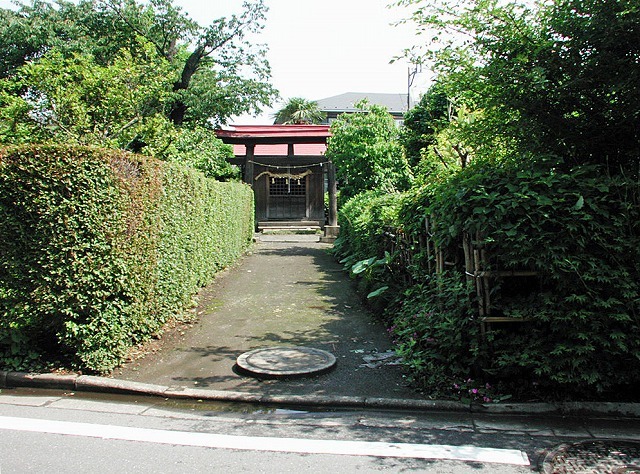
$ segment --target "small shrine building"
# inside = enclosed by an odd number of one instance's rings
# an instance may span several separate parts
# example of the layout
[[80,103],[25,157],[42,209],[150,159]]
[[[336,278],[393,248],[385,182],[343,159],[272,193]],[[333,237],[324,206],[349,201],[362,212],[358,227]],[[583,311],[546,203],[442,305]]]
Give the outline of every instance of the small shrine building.
[[[230,162],[241,167],[244,181],[254,189],[257,230],[270,228],[322,228],[326,239],[331,241],[338,233],[335,169],[333,164],[326,157],[327,140],[330,134],[328,125],[246,125],[216,131],[217,136],[224,142],[234,146],[234,157]],[[329,196],[329,209],[325,209],[325,191]]]

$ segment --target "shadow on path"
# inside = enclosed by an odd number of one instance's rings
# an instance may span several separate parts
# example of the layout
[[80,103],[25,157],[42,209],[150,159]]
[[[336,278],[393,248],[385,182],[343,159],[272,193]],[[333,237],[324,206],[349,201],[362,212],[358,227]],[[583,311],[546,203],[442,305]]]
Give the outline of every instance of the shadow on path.
[[[199,320],[193,327],[179,328],[165,336],[160,348],[147,356],[129,363],[114,372],[114,377],[163,385],[265,393],[271,395],[319,395],[403,398],[422,398],[406,386],[399,366],[384,365],[374,368],[365,366],[362,357],[390,350],[391,346],[384,326],[362,306],[349,278],[328,252],[329,245],[309,241],[292,242],[290,235],[287,241],[257,242],[252,254],[245,257],[241,264],[222,274],[209,286],[201,291],[197,312]],[[335,355],[337,362],[335,369],[322,375],[291,379],[261,380],[236,373],[234,367],[237,357],[246,351],[271,346],[308,346],[328,351]]]

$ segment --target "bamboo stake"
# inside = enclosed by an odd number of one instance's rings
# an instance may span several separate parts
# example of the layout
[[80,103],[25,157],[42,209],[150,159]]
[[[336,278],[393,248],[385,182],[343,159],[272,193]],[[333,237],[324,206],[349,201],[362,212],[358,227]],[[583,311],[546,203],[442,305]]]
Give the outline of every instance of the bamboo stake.
[[467,280],[469,281],[473,280],[473,277],[475,273],[475,269],[473,267],[473,262],[471,258],[471,253],[472,251],[469,234],[465,231],[463,234],[463,247],[465,262],[465,271]]
[[[427,259],[428,271],[431,275],[433,266],[431,260],[432,253],[431,248],[431,238],[429,220],[428,216],[425,216],[425,225],[426,239],[427,255],[428,257]],[[437,257],[434,253],[434,259]]]
[[[483,300],[484,310],[485,316],[490,316],[491,310],[490,281],[488,275],[482,276],[483,294]],[[482,270],[486,270],[487,266],[486,251],[483,244],[483,246],[481,246],[479,251],[480,257],[480,261],[482,266]],[[481,237],[478,231],[477,238],[477,242],[481,242]]]

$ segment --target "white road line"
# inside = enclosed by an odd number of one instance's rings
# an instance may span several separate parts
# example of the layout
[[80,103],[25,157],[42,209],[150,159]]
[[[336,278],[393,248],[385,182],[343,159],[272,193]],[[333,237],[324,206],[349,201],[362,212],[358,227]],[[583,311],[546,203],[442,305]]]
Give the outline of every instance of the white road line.
[[0,416],[0,429],[87,437],[201,447],[228,449],[316,454],[431,459],[439,459],[506,464],[526,466],[530,464],[526,453],[518,450],[485,448],[470,446],[432,445],[418,444],[353,441],[238,436],[138,428],[95,424]]

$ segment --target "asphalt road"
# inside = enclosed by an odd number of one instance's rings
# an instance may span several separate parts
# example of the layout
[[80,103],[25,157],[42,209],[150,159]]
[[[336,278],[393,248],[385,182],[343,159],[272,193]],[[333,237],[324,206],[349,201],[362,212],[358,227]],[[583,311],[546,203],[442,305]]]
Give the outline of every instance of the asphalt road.
[[193,403],[176,404],[130,397],[98,396],[79,397],[76,393],[5,391],[0,397],[0,470],[3,474],[31,472],[125,472],[203,472],[326,473],[361,472],[516,473],[532,472],[526,449],[536,451],[533,443],[517,447],[512,434],[479,436],[479,432],[469,431],[470,420],[460,416],[351,411],[315,412],[284,410],[251,410],[246,407],[235,407],[238,411],[219,411],[230,407]]

